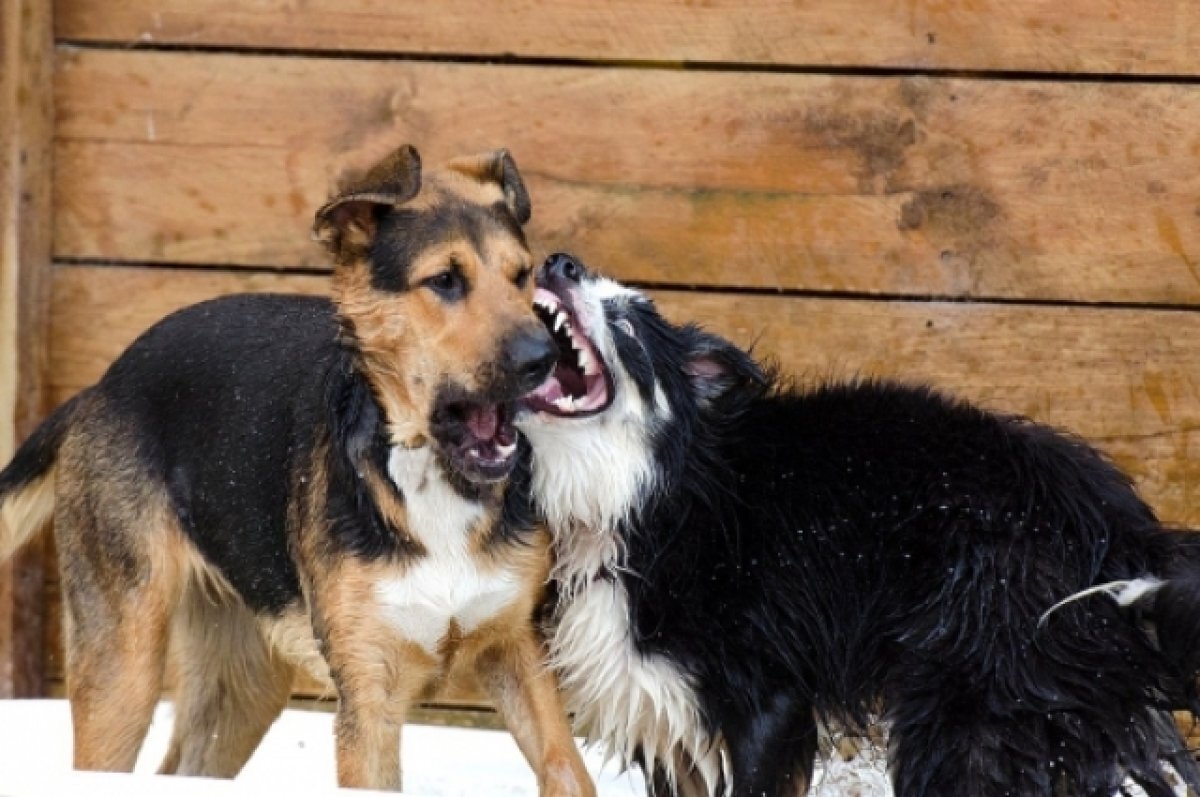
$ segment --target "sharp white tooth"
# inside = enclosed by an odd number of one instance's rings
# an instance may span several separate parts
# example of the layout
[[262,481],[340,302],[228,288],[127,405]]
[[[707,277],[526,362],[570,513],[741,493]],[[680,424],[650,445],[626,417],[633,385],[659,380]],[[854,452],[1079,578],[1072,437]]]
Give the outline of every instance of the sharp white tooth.
[[554,330],[557,331],[566,324],[569,331],[570,327],[568,323],[568,319],[565,313],[560,311],[556,316]]
[[560,396],[555,402],[556,407],[563,412],[572,412],[575,408],[575,403],[571,396]]
[[587,348],[581,348],[577,350],[579,363],[585,375],[591,375],[598,371],[596,360]]
[[517,446],[516,442],[506,445],[497,445],[497,450],[501,457],[506,458],[516,450]]

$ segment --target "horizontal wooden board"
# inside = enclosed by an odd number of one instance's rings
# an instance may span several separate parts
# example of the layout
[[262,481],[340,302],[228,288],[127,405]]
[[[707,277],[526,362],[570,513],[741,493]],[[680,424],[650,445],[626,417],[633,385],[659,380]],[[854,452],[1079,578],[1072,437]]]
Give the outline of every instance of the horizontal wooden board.
[[356,61],[151,52],[61,52],[57,87],[56,252],[59,257],[206,264],[325,267],[325,257],[309,239],[310,217],[346,166],[363,164],[403,141],[423,147],[428,162],[503,145],[513,150],[534,196],[532,239],[538,251],[570,249],[626,279],[654,283],[958,297],[1038,298],[1104,302],[1200,303],[1200,93],[1190,86],[844,77]]
[[[857,374],[879,374],[931,382],[997,409],[1016,412],[1071,429],[1110,451],[1134,476],[1147,497],[1171,520],[1200,526],[1200,312],[1018,306],[969,303],[808,299],[670,291],[654,293],[668,315],[699,320],[743,345],[756,341],[760,353],[778,358],[787,371],[807,380]],[[55,272],[49,384],[59,400],[97,379],[110,361],[143,329],[173,309],[213,296],[248,290],[274,290],[316,294],[326,291],[326,278],[188,270],[59,266]]]
[[1192,0],[978,0],[966,3],[937,0],[823,0],[819,2],[716,0],[611,0],[607,2],[536,0],[500,4],[470,0],[451,0],[431,6],[420,0],[308,0],[302,3],[280,0],[59,0],[54,6],[59,37],[76,41],[445,54],[815,66],[1191,74],[1200,69],[1200,10]]

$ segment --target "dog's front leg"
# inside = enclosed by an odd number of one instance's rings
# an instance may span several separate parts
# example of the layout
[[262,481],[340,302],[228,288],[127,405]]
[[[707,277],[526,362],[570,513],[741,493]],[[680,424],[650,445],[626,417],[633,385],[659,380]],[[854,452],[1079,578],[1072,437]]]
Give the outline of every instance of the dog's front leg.
[[313,625],[339,699],[335,725],[338,786],[399,791],[401,787],[400,736],[408,709],[429,681],[437,664],[431,655],[418,645],[395,633],[376,611],[369,579],[360,577],[349,567],[326,578],[332,586],[313,604]]
[[400,791],[401,786],[400,743],[401,731],[408,709],[430,677],[431,668],[428,658],[414,645],[412,650],[395,651],[389,656],[382,651],[361,648],[353,652],[331,650],[329,660],[339,699],[335,726],[338,786]]
[[595,797],[595,788],[574,740],[558,691],[556,678],[544,663],[544,650],[532,631],[526,630],[495,645],[481,656],[477,667],[482,680],[501,712],[520,749],[536,773],[541,797]]

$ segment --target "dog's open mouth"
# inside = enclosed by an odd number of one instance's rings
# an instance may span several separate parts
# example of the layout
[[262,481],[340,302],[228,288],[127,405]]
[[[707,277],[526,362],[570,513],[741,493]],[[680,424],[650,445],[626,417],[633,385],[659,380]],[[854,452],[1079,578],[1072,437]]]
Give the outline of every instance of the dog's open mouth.
[[538,287],[534,299],[535,311],[552,334],[559,351],[559,358],[553,371],[542,384],[523,399],[523,403],[532,410],[557,416],[582,417],[593,415],[606,409],[612,401],[612,381],[606,365],[573,309],[569,297],[561,297],[552,291]]
[[455,469],[472,481],[494,481],[507,477],[516,461],[517,433],[512,423],[513,407],[507,403],[479,403],[471,401],[445,402],[434,414],[432,430]]

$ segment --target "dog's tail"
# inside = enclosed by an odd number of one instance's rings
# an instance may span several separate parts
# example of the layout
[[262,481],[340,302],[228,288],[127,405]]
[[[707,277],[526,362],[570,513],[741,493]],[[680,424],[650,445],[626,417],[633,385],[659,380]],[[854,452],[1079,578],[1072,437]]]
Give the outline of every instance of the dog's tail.
[[[1200,574],[1200,547],[1183,532],[1174,532],[1181,544],[1176,547],[1180,555],[1164,579],[1143,578],[1135,580],[1134,592],[1117,596],[1118,602],[1139,612],[1152,623],[1157,646],[1173,671],[1174,677],[1168,700],[1176,710],[1184,709],[1192,714],[1193,718],[1200,717]],[[1200,793],[1200,770],[1193,752],[1179,736],[1170,713],[1160,713],[1158,736],[1164,756],[1188,785],[1192,794]]]
[[[1158,644],[1164,655],[1180,672],[1193,680],[1200,677],[1200,561],[1183,571],[1174,573],[1162,582],[1154,591],[1138,601],[1138,606],[1146,611],[1154,623]],[[1193,693],[1191,710],[1195,713],[1200,713],[1200,699]]]
[[[1184,710],[1200,718],[1200,532],[1163,531],[1158,532],[1171,562],[1162,574],[1103,583],[1073,594],[1048,609],[1042,617],[1041,625],[1062,608],[1077,601],[1104,596],[1151,628],[1157,656],[1165,666],[1155,678],[1159,704],[1165,709]],[[1170,762],[1194,793],[1200,794],[1200,766],[1177,730],[1170,711],[1162,710],[1153,715],[1151,734],[1156,740],[1160,757]],[[1156,774],[1144,767],[1139,774],[1154,784]]]
[[80,396],[76,396],[53,412],[34,432],[17,451],[12,461],[0,474],[0,561],[5,560],[49,521],[54,508],[55,468],[59,448],[69,426]]
[[[1200,544],[1189,540],[1178,548],[1180,557],[1169,575],[1162,578],[1148,575],[1133,579],[1103,583],[1075,593],[1053,605],[1042,616],[1038,626],[1044,626],[1051,616],[1066,605],[1096,595],[1105,594],[1123,608],[1140,612],[1143,617],[1153,621],[1158,646],[1163,655],[1184,676],[1200,677]],[[1194,709],[1200,714],[1200,700]],[[1173,532],[1182,538],[1183,532]]]

